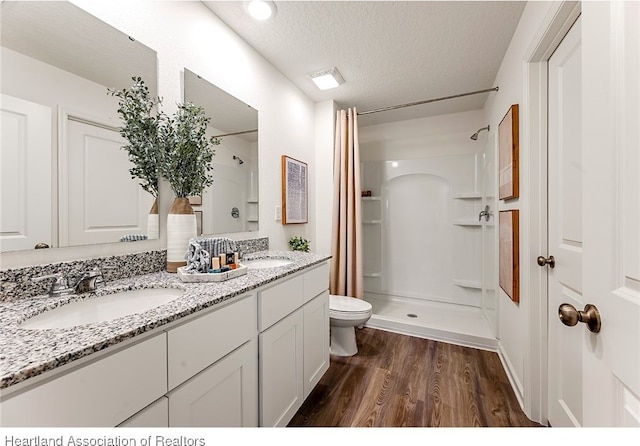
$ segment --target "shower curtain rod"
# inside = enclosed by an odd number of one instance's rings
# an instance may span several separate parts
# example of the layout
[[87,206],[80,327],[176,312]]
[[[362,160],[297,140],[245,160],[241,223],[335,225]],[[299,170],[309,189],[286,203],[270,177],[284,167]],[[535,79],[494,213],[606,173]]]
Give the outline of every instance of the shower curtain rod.
[[251,133],[259,131],[257,130],[259,129],[254,129],[252,130],[241,131],[237,132],[224,134],[218,135],[213,136],[213,137],[218,138],[228,136],[233,136],[238,135]]
[[451,99],[494,91],[498,91],[500,87],[493,87],[493,88],[481,90],[465,93],[437,98],[427,100],[404,104],[392,106],[371,110],[356,113],[358,115],[364,115],[371,114],[379,112],[392,110],[402,108],[434,102]]

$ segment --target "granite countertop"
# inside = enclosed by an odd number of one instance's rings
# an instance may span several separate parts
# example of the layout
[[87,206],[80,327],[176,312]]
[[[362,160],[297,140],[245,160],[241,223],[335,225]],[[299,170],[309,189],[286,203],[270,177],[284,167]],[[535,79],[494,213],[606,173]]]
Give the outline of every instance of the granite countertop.
[[[159,272],[108,282],[95,292],[59,297],[40,296],[0,304],[0,391],[28,379],[162,326],[309,267],[324,262],[332,256],[328,255],[290,251],[263,251],[244,256],[244,260],[264,258],[283,258],[292,260],[291,264],[273,268],[249,269],[247,274],[223,282],[185,283],[175,273]],[[184,294],[168,303],[142,313],[133,314],[109,321],[61,329],[29,330],[19,327],[22,322],[45,311],[76,300],[92,298],[124,290],[166,287],[184,289]]]

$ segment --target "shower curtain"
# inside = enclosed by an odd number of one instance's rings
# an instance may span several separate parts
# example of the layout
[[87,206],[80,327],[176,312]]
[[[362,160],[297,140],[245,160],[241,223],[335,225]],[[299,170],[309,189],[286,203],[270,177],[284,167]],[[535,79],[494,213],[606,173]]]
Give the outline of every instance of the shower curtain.
[[361,222],[361,189],[359,149],[357,119],[357,113],[355,108],[338,111],[336,120],[334,154],[334,193],[332,239],[332,255],[330,279],[330,294],[349,296],[359,298],[363,297],[362,243]]

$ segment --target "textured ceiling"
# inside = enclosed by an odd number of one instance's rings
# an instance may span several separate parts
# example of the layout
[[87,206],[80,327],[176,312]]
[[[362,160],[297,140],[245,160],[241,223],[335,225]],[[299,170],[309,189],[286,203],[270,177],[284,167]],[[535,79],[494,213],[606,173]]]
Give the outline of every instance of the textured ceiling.
[[[265,22],[255,21],[246,15],[241,1],[204,1],[206,6],[288,78],[313,101],[335,100],[340,107],[357,106],[358,112],[490,88],[525,5],[523,1],[275,1],[278,10],[275,17]],[[464,111],[481,109],[490,93],[483,94],[362,116],[359,124],[364,125]],[[320,92],[306,75],[334,65],[342,74],[346,82],[336,89]]]

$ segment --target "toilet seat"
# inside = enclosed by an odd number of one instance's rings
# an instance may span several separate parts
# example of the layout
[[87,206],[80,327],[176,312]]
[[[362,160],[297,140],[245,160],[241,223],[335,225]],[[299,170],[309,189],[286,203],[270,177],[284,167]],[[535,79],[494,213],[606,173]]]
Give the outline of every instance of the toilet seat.
[[330,295],[330,309],[339,312],[367,312],[372,309],[372,305],[364,300],[348,296]]
[[329,314],[334,317],[344,319],[358,319],[362,317],[370,316],[372,311],[372,307],[370,303],[365,301],[364,300],[346,296],[330,295]]

